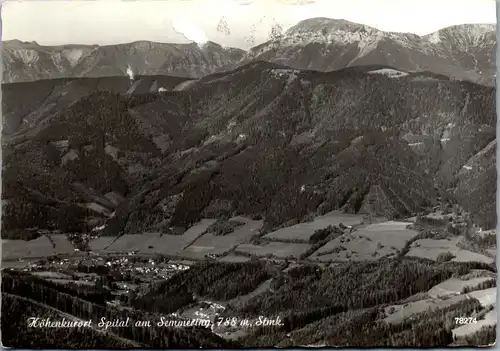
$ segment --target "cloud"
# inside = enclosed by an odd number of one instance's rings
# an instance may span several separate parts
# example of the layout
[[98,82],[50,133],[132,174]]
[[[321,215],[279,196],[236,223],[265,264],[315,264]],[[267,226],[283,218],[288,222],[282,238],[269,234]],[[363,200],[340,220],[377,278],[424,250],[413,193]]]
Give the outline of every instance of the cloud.
[[278,0],[279,3],[286,5],[306,5],[316,3],[316,0]]
[[255,1],[253,0],[233,0],[236,5],[249,5],[253,2]]
[[178,33],[182,35],[187,39],[196,43],[200,45],[206,44],[208,42],[208,38],[205,32],[193,22],[185,18],[176,17],[172,21],[172,28]]

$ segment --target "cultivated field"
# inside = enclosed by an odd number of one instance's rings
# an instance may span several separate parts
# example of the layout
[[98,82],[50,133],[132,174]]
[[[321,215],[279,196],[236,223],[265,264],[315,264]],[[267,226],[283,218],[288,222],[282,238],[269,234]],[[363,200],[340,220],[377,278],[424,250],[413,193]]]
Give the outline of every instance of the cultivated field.
[[402,305],[392,305],[385,308],[384,311],[387,317],[383,318],[385,322],[390,323],[397,324],[402,322],[406,319],[411,317],[419,313],[425,312],[429,310],[435,310],[442,309],[457,303],[468,298],[464,295],[457,295],[445,300],[437,299],[427,299],[414,302]]
[[[479,277],[474,279],[464,280],[453,278],[449,279],[433,287],[428,291],[428,295],[432,298],[438,298],[442,296],[446,296],[455,295],[461,294],[463,288],[467,287],[472,288],[478,285],[483,282],[492,279],[489,277]],[[472,291],[469,295],[473,293]]]
[[90,241],[89,245],[92,251],[97,251],[104,250],[110,252],[128,252],[137,250],[141,253],[160,253],[170,255],[175,255],[182,251],[185,247],[189,245],[205,231],[214,221],[210,219],[204,219],[190,228],[182,235],[163,235],[158,233],[129,235],[123,235],[117,239],[113,237],[102,237]]
[[237,252],[242,252],[255,255],[261,257],[269,255],[279,258],[283,258],[292,257],[297,258],[311,247],[309,244],[295,243],[269,242],[261,245],[245,244],[239,245],[236,249]]
[[493,287],[488,289],[473,291],[467,294],[468,295],[473,298],[475,298],[480,302],[482,306],[496,305],[497,288]]
[[53,245],[49,239],[45,236],[41,236],[36,239],[28,241],[20,240],[2,240],[2,259],[5,260],[21,258],[29,259],[30,258],[45,257],[54,255],[54,250]]
[[300,223],[289,227],[279,229],[264,236],[264,238],[272,240],[301,240],[308,243],[309,238],[313,235],[316,230],[323,229],[330,225],[337,226],[341,223],[346,226],[355,226],[361,224],[363,220],[363,215],[355,215],[345,214],[338,211],[333,211],[322,216],[318,216],[311,222]]
[[202,246],[190,245],[190,246],[181,251],[179,254],[181,257],[195,260],[204,259],[208,254],[221,253],[222,250],[217,250],[215,246]]
[[180,256],[185,257],[202,259],[207,254],[222,254],[227,252],[237,246],[249,240],[253,235],[257,234],[263,223],[261,220],[253,220],[243,217],[235,217],[231,219],[246,223],[245,224],[235,228],[234,232],[224,235],[218,236],[211,233],[207,233],[198,238],[194,243],[181,252]]
[[91,251],[100,251],[104,250],[109,246],[115,241],[116,237],[106,236],[102,236],[95,239],[90,240],[89,243],[89,247]]
[[430,259],[432,260],[436,260],[439,254],[442,253],[450,252],[456,257],[451,260],[454,261],[467,262],[474,261],[488,263],[493,263],[493,258],[477,253],[461,249],[456,244],[462,239],[459,237],[454,237],[452,238],[436,240],[430,239],[423,239],[415,241],[410,247],[410,250],[406,256],[410,256]]
[[50,235],[51,240],[54,242],[55,246],[55,253],[58,254],[69,254],[74,253],[74,248],[73,244],[69,241],[66,235],[60,234],[56,234],[58,235]]
[[417,314],[432,310],[442,309],[464,300],[472,298],[477,299],[483,307],[491,306],[495,306],[495,309],[486,313],[483,317],[478,316],[477,323],[472,323],[458,327],[453,330],[453,334],[457,336],[464,336],[473,333],[478,330],[483,326],[496,324],[497,320],[496,309],[496,287],[488,289],[474,291],[464,294],[461,293],[464,287],[473,287],[491,278],[486,276],[482,277],[472,278],[468,280],[456,278],[449,279],[436,285],[429,290],[427,294],[429,298],[425,298],[421,300],[400,305],[385,306],[384,310],[386,317],[383,319],[388,323],[400,323],[404,320]]
[[436,211],[431,213],[425,216],[428,218],[433,219],[447,219],[451,216],[448,214],[446,214],[439,210]]
[[418,234],[416,230],[412,230],[405,228],[411,223],[405,222],[388,221],[380,223],[369,225],[349,234],[344,234],[328,243],[319,249],[308,258],[318,261],[344,261],[375,260],[380,258],[394,255],[403,248],[406,242]]
[[222,262],[237,263],[242,262],[246,262],[250,260],[250,258],[245,256],[231,255],[231,254],[220,258],[219,261]]

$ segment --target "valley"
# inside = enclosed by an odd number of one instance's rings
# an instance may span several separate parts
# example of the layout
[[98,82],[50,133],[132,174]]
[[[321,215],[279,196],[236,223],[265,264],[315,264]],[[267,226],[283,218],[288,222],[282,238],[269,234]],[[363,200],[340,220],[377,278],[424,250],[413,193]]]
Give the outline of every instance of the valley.
[[[383,347],[491,346],[496,341],[496,188],[496,150],[495,25],[455,25],[424,36],[383,31],[350,21],[318,17],[304,20],[247,51],[213,43],[168,44],[144,41],[115,45],[76,45],[46,46],[16,40],[4,43],[2,159],[2,333],[5,346],[21,348],[142,348]],[[26,320],[35,315],[42,319],[89,322],[77,328],[29,328]],[[102,320],[119,322],[99,327]]]
[[[375,305],[379,313],[369,320],[382,321],[388,325],[401,325],[427,314],[438,314],[448,310],[448,319],[471,304],[475,312],[470,316],[477,321],[467,326],[452,324],[450,343],[462,343],[472,336],[493,326],[497,319],[492,319],[496,306],[496,274],[493,256],[487,251],[472,252],[455,246],[458,239],[479,240],[480,235],[450,233],[441,226],[427,224],[437,218],[447,223],[455,222],[458,229],[461,223],[452,214],[444,216],[438,212],[400,222],[388,221],[383,218],[372,219],[376,224],[363,223],[369,219],[365,216],[346,215],[335,211],[297,225],[283,228],[265,235],[258,234],[263,222],[238,217],[244,224],[221,236],[216,236],[207,230],[214,227],[215,220],[203,219],[182,235],[142,234],[123,236],[103,242],[106,237],[90,239],[88,252],[66,250],[69,242],[63,235],[44,236],[30,241],[2,240],[4,274],[10,275],[16,272],[33,276],[36,281],[61,292],[80,291],[101,291],[98,304],[111,311],[118,309],[129,314],[135,308],[152,312],[150,320],[172,319],[205,321],[214,333],[223,339],[242,344],[258,342],[261,331],[254,325],[258,318],[276,317],[259,314],[258,310],[247,310],[249,304],[254,304],[263,296],[278,293],[295,279],[303,279],[313,272],[317,277],[337,271],[346,265],[364,267],[369,262],[377,262],[377,271],[386,265],[403,265],[421,261],[431,265],[444,265],[439,271],[448,265],[460,267],[461,275],[454,274],[447,279],[440,279],[426,290],[411,291],[397,304],[384,303]],[[236,285],[225,292],[217,290],[215,282],[199,287],[189,285],[195,292],[192,301],[187,300],[179,305],[155,306],[157,290],[166,282],[173,282],[188,271],[206,268],[224,270],[225,265],[234,269],[258,269],[256,279],[248,287]],[[320,317],[314,317],[301,328],[287,324],[295,313],[287,314],[286,309],[276,315],[286,321],[276,327],[283,340],[278,344],[287,345],[304,332],[313,321]],[[238,327],[224,326],[223,321],[241,317],[243,311],[247,325]],[[39,238],[48,239],[60,245],[44,252],[40,250]],[[430,258],[428,252],[415,251],[413,245],[420,248],[425,240],[425,247],[439,249],[441,253]],[[305,233],[303,237],[298,236],[296,229],[309,224],[314,228],[313,235]],[[16,244],[26,250],[32,250],[45,257],[32,257],[16,248]],[[322,231],[328,234],[325,239],[311,243]],[[325,340],[326,336],[307,339],[315,343]],[[120,333],[111,328],[109,332],[119,338]],[[173,291],[164,298],[180,296]],[[292,239],[283,239],[284,234],[292,235]],[[264,240],[258,244],[247,244],[253,241]],[[483,244],[485,250],[495,247]],[[352,280],[351,273],[346,273],[345,277]],[[273,241],[277,232],[282,237]],[[443,253],[452,254],[444,260]],[[223,274],[219,279],[231,279]],[[184,282],[178,288],[185,289]],[[264,248],[274,244],[270,250]],[[174,245],[178,240],[182,245]]]

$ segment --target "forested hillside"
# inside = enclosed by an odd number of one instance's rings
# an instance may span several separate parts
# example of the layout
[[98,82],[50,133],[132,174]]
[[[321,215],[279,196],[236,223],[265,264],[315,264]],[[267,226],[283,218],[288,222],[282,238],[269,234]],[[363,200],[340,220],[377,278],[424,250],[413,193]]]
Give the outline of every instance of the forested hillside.
[[[169,232],[172,227],[185,229],[204,216],[213,217],[235,214],[263,217],[269,229],[292,219],[300,219],[318,211],[338,209],[351,213],[366,211],[365,201],[378,188],[381,192],[370,211],[393,219],[425,211],[435,204],[439,195],[451,204],[458,203],[472,214],[474,222],[485,228],[493,228],[496,222],[494,207],[495,181],[494,158],[489,158],[486,148],[495,140],[494,89],[466,82],[454,81],[438,76],[417,73],[394,77],[379,73],[380,67],[351,68],[329,73],[293,70],[267,63],[256,62],[229,72],[208,76],[180,91],[124,94],[103,91],[91,94],[54,113],[37,112],[37,119],[4,142],[3,198],[6,202],[3,234],[34,227],[86,233],[97,225],[106,224],[105,235],[151,231]],[[492,172],[481,173],[484,181],[478,182],[467,162],[480,162]],[[464,196],[459,184],[468,182],[472,196]]]
[[[4,346],[26,347],[39,344],[48,347],[59,347],[59,337],[64,337],[68,347],[90,347],[94,345],[100,347],[137,347],[143,345],[147,347],[166,348],[188,347],[193,348],[229,348],[235,345],[225,340],[214,334],[210,330],[203,327],[173,328],[159,327],[155,323],[160,317],[136,310],[116,309],[86,301],[78,297],[78,293],[87,288],[77,288],[77,293],[70,294],[56,286],[50,286],[40,279],[22,273],[5,271],[2,275],[2,337]],[[27,328],[26,320],[34,315],[59,320],[63,317],[69,318],[75,318],[86,321],[90,319],[95,327],[104,316],[109,322],[118,319],[125,320],[131,318],[130,327],[107,328],[108,333],[103,333],[103,328]],[[134,321],[152,321],[152,327],[134,327]],[[90,338],[88,343],[86,337]],[[23,339],[18,338],[23,335]]]

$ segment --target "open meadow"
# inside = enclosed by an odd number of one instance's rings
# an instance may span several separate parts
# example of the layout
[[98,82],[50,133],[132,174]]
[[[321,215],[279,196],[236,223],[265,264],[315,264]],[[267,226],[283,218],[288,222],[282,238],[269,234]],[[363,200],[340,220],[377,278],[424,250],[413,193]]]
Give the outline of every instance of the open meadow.
[[123,252],[137,251],[140,253],[159,253],[169,255],[176,255],[200,236],[215,220],[204,219],[190,228],[183,235],[169,235],[158,233],[132,234],[127,234],[117,238],[111,237],[100,237],[90,241],[89,246],[92,251]]
[[22,240],[6,240],[2,239],[2,260],[22,259],[39,258],[46,257],[54,255],[54,247],[51,241],[45,236],[41,236],[33,240],[28,241]]
[[457,245],[461,239],[460,237],[449,237],[451,238],[437,240],[433,239],[420,239],[411,244],[410,249],[406,256],[411,257],[416,257],[436,260],[440,254],[449,252],[455,256],[451,261],[466,262],[475,261],[477,262],[492,263],[494,259],[479,253],[473,252],[459,248]]
[[411,223],[405,222],[388,221],[385,222],[373,224],[360,228],[352,233],[344,234],[332,240],[313,253],[309,258],[316,261],[347,261],[374,260],[395,255],[404,247],[406,242],[418,234],[418,232],[406,227]]
[[49,235],[50,240],[52,241],[55,246],[55,253],[58,254],[71,254],[73,253],[75,248],[71,242],[69,241],[67,236],[62,234],[52,234],[54,235]]
[[363,215],[357,215],[345,214],[338,211],[333,211],[324,215],[316,217],[310,222],[301,223],[288,227],[282,228],[267,234],[263,237],[266,239],[273,240],[300,240],[308,243],[310,237],[313,235],[316,230],[327,228],[329,226],[338,226],[342,224],[346,226],[355,226],[361,224],[363,221]]
[[272,242],[268,242],[261,245],[249,244],[243,244],[238,246],[235,251],[260,257],[264,257],[270,255],[274,257],[284,259],[290,257],[297,258],[311,247],[311,245],[302,243],[290,243]]
[[223,254],[234,248],[238,245],[248,241],[253,235],[257,234],[263,223],[261,220],[254,220],[244,217],[235,217],[230,220],[238,221],[245,224],[243,224],[235,228],[234,231],[225,235],[216,235],[213,233],[206,233],[201,236],[188,247],[183,250],[179,255],[187,258],[202,259],[208,254]]

